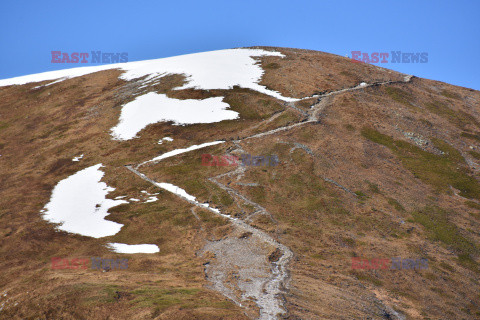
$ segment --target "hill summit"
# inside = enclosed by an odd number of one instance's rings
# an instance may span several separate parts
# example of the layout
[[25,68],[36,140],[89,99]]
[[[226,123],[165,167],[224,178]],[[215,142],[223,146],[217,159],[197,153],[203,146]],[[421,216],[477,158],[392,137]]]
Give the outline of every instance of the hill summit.
[[477,319],[480,315],[479,289],[480,159],[480,92],[389,70],[327,53],[290,48],[256,47],[215,51],[151,60],[61,70],[0,80],[0,319],[429,319]]

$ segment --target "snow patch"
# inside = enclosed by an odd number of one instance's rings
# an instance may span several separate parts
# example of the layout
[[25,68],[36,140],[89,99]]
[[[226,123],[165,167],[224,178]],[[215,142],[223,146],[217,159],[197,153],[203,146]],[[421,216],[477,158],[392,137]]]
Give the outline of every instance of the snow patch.
[[211,208],[208,203],[201,203],[196,200],[196,197],[189,194],[183,189],[172,184],[168,183],[160,183],[156,182],[156,185],[161,188],[173,193],[178,196],[196,204],[205,208],[208,208],[213,211],[223,216],[230,218],[231,217],[221,213],[219,212],[221,211],[215,208]]
[[[103,164],[98,164],[82,170],[59,182],[53,190],[50,202],[41,211],[43,218],[50,222],[59,224],[58,229],[65,231],[92,237],[97,238],[114,235],[119,232],[123,225],[112,221],[105,220],[104,218],[109,215],[108,211],[110,208],[129,202],[124,200],[116,200],[126,196],[121,196],[117,197],[113,200],[106,198],[107,194],[115,190],[115,188],[108,187],[104,182],[100,182],[104,174],[100,169]],[[145,244],[131,245],[119,243],[110,243],[109,245],[115,252],[122,253],[155,253],[160,251],[157,245],[149,244]],[[131,201],[135,200],[140,201],[132,198]]]
[[190,54],[160,59],[77,68],[47,72],[1,80],[0,86],[15,85],[48,80],[60,80],[77,77],[100,71],[112,69],[119,69],[125,71],[120,78],[128,81],[140,77],[147,76],[146,80],[161,76],[173,74],[182,74],[186,76],[187,83],[178,89],[194,88],[207,90],[218,89],[230,89],[236,86],[247,88],[266,94],[285,101],[295,101],[299,99],[284,97],[278,92],[268,89],[264,86],[258,84],[264,72],[253,57],[268,56],[284,57],[282,53],[257,49],[228,49],[222,50]]
[[140,244],[132,245],[120,243],[109,243],[107,246],[115,252],[120,253],[128,254],[141,253],[158,253],[160,250],[158,246],[153,244]]
[[79,161],[83,158],[84,154],[81,155],[73,158],[72,161],[77,162]]
[[230,120],[238,118],[238,113],[234,111],[225,109],[231,107],[226,103],[222,101],[223,97],[215,97],[202,100],[189,99],[185,100],[180,100],[167,97],[165,94],[159,94],[151,92],[137,98],[123,106],[118,125],[112,128],[112,136],[118,140],[128,140],[136,137],[137,133],[144,129],[147,125],[159,122],[173,121],[175,125],[219,122],[223,120]]
[[159,199],[155,196],[151,196],[144,202],[147,203],[154,202],[158,200]]
[[59,182],[53,190],[50,201],[45,207],[43,211],[43,218],[50,222],[59,224],[58,229],[86,236],[97,238],[113,235],[120,231],[123,225],[112,221],[105,220],[104,218],[109,215],[108,211],[110,208],[129,202],[122,200],[114,200],[106,198],[107,194],[115,189],[107,186],[104,182],[100,182],[104,174],[100,169],[103,164],[98,164],[82,170]]
[[161,188],[173,193],[190,201],[197,202],[196,199],[197,198],[193,196],[188,194],[185,190],[172,184],[168,183],[157,183],[157,187],[158,186]]
[[161,139],[158,141],[158,144],[162,144],[164,140],[165,141],[169,141],[169,142],[173,141],[173,139],[169,137],[165,137]]
[[193,145],[187,148],[183,148],[173,150],[165,153],[150,160],[144,162],[139,165],[140,166],[150,162],[155,162],[180,154],[195,150],[209,146],[215,145],[218,144],[226,142],[224,141],[213,141],[215,142],[202,143],[204,144],[197,145]]

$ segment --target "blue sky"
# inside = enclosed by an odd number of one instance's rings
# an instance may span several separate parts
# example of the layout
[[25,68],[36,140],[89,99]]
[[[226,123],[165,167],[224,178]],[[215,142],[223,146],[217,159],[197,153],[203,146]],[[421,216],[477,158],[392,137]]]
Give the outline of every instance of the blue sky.
[[129,61],[143,60],[197,52],[238,47],[262,45],[310,49],[351,56],[351,51],[374,52],[389,52],[399,50],[403,52],[428,52],[428,63],[376,64],[381,66],[422,77],[480,90],[480,60],[476,55],[480,50],[480,1],[432,1],[426,0],[408,1],[321,1],[263,1],[259,0],[215,1],[148,1],[144,0],[134,1],[39,1],[3,0],[0,5],[0,42],[2,46],[0,53],[0,79],[47,71],[81,66],[81,64],[51,64],[51,51],[74,52],[127,52]]

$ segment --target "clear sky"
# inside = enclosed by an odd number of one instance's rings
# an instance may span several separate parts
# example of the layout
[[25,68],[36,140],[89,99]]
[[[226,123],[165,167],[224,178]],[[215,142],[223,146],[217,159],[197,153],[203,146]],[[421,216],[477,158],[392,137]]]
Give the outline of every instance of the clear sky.
[[106,0],[50,1],[0,0],[0,79],[53,70],[82,66],[82,64],[51,64],[51,51],[74,52],[127,52],[129,61],[159,58],[182,54],[238,47],[262,45],[310,49],[351,56],[351,51],[374,52],[428,52],[428,63],[376,64],[381,66],[422,77],[480,90],[480,59],[476,56],[480,51],[480,1],[407,0],[395,1],[287,0],[268,1],[234,0],[203,1],[147,0],[112,1]]

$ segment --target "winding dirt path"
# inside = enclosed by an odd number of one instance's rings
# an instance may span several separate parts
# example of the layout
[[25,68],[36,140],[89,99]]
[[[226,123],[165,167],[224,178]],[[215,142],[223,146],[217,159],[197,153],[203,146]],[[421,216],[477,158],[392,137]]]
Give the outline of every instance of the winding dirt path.
[[[227,176],[235,175],[240,176],[245,172],[246,168],[239,165],[235,170],[207,179],[226,191],[235,198],[251,205],[256,209],[254,213],[243,220],[222,213],[217,209],[208,206],[176,193],[177,196],[197,207],[205,209],[216,215],[220,216],[227,219],[236,227],[250,233],[262,241],[276,248],[279,253],[279,258],[275,261],[271,261],[271,266],[270,270],[271,276],[261,284],[262,289],[255,298],[255,302],[259,309],[260,315],[258,319],[264,320],[271,319],[278,319],[279,315],[288,313],[283,304],[282,294],[288,287],[288,265],[293,256],[293,252],[286,246],[282,244],[265,232],[250,225],[248,221],[255,214],[266,214],[274,221],[273,217],[265,208],[251,200],[235,190],[219,182],[218,179]],[[374,86],[398,83],[407,83],[411,81],[412,76],[405,75],[403,81],[388,81],[369,84],[363,83],[354,87],[339,90],[318,95],[314,95],[300,99],[303,100],[314,98],[318,100],[311,106],[309,111],[306,112],[298,108],[292,103],[287,106],[300,112],[308,118],[295,124],[281,127],[241,138],[232,141],[239,150],[241,150],[240,142],[244,140],[260,138],[269,135],[285,131],[310,123],[315,123],[319,121],[322,112],[331,102],[331,97],[345,92],[352,91]],[[139,171],[138,170],[140,166],[149,162],[150,160],[142,163],[136,166],[125,166],[126,168],[139,177],[157,187],[162,188],[160,184]],[[324,177],[324,180],[332,183],[350,193],[351,191],[332,180]],[[301,148],[305,150],[314,157],[313,152],[308,152],[309,148],[303,145],[295,145],[295,148]],[[235,297],[222,292],[236,303],[242,305]],[[271,121],[280,115],[280,113],[270,118],[264,121]]]
[[[287,247],[277,241],[272,237],[266,233],[253,227],[247,223],[237,218],[221,213],[219,210],[205,206],[200,203],[177,194],[177,196],[190,203],[195,206],[205,209],[217,215],[227,219],[235,226],[247,232],[276,248],[280,251],[281,256],[277,261],[272,262],[271,273],[271,277],[261,285],[263,289],[261,295],[256,302],[260,309],[260,315],[259,319],[276,319],[278,315],[287,312],[283,308],[283,304],[279,297],[283,292],[283,288],[288,276],[288,272],[287,265],[293,255],[292,251]],[[129,170],[141,178],[157,187],[161,187],[159,183],[151,179],[131,166],[124,166]]]

